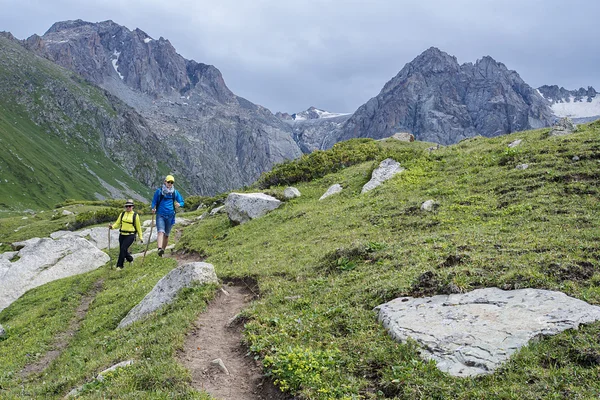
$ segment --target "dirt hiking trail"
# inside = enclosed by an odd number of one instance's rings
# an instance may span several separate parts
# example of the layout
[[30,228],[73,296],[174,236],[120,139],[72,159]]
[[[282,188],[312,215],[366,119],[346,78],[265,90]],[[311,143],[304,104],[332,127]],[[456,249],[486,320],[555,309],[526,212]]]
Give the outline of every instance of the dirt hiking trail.
[[[287,400],[292,399],[278,390],[268,378],[264,376],[261,366],[248,352],[242,341],[243,321],[235,317],[255,299],[255,294],[243,282],[225,284],[217,292],[215,297],[196,321],[192,329],[187,335],[183,350],[178,353],[178,360],[192,373],[192,387],[206,392],[218,400]],[[195,261],[193,256],[173,254],[180,265]]]

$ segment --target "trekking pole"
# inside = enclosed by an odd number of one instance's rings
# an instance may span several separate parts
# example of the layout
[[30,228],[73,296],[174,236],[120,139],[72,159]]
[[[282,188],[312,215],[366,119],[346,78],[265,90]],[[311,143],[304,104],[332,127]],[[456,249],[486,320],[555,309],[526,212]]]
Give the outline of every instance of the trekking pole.
[[143,266],[146,254],[148,250],[152,235],[153,231],[154,223],[154,214],[151,221],[151,230],[148,239],[146,249],[145,249],[142,261],[141,266]]
[[[110,233],[111,228],[109,226],[108,231],[108,249],[107,253],[109,256],[109,262],[110,260],[110,238],[111,234],[110,236],[111,231]],[[110,267],[112,270],[112,262],[110,262]]]

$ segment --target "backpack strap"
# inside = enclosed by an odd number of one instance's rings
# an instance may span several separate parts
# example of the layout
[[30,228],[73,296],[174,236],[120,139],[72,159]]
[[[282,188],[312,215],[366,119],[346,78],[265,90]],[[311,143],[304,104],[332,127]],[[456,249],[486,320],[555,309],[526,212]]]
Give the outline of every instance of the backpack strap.
[[[174,190],[172,197],[173,207],[173,209],[175,213],[177,212],[175,207],[176,193],[178,193],[177,190]],[[162,191],[155,207],[157,212],[160,204],[164,197],[165,197]]]

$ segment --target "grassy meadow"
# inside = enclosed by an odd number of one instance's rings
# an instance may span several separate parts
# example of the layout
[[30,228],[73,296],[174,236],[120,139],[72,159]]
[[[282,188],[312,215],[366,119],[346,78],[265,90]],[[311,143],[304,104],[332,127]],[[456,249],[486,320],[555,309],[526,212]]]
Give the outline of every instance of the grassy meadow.
[[[400,296],[426,296],[495,286],[503,289],[536,288],[559,291],[600,306],[600,212],[599,192],[600,164],[600,122],[580,126],[577,134],[549,138],[547,128],[492,138],[477,137],[429,152],[429,143],[358,140],[278,166],[253,188],[280,197],[287,184],[293,184],[303,194],[261,218],[234,227],[222,213],[185,227],[176,249],[199,254],[214,266],[221,281],[242,280],[255,283],[259,299],[244,311],[246,344],[278,387],[296,397],[312,399],[588,399],[600,396],[600,322],[532,342],[492,375],[459,379],[438,371],[433,362],[422,361],[415,343],[395,343],[376,320],[373,307]],[[8,332],[0,344],[0,398],[61,398],[73,388],[84,385],[79,399],[210,398],[190,388],[190,374],[174,360],[192,323],[214,293],[214,287],[198,287],[184,291],[175,302],[144,321],[115,331],[120,320],[175,263],[152,255],[117,274],[109,265],[92,272],[48,284],[31,291],[0,313],[0,322]],[[95,297],[80,327],[60,356],[42,372],[25,377],[19,372],[50,349],[54,339],[72,321],[81,298],[94,292]],[[372,192],[359,194],[378,162],[392,155],[406,170]],[[101,383],[92,379],[102,370],[128,358],[137,361],[130,367],[118,370]],[[341,193],[319,201],[319,197],[335,182],[345,187]],[[438,206],[431,212],[421,211],[421,204],[431,198]],[[56,228],[49,220],[36,227],[40,233]],[[522,138],[521,145],[509,148],[509,143]],[[30,219],[11,223],[34,223]]]

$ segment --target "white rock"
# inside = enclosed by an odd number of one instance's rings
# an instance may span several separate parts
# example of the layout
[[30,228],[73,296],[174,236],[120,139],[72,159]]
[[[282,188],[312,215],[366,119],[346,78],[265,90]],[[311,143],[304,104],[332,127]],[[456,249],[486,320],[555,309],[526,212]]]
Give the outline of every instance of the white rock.
[[285,199],[292,199],[298,197],[302,196],[301,195],[300,191],[297,188],[293,187],[288,187],[284,190],[283,195]]
[[332,195],[339,193],[343,190],[343,187],[339,184],[335,184],[331,186],[327,189],[327,191],[318,199],[321,200],[322,200]]
[[362,194],[374,189],[379,186],[384,182],[390,179],[397,174],[405,170],[403,169],[398,162],[390,158],[384,160],[380,163],[379,167],[373,171],[370,181],[365,184],[361,190],[361,194]]

